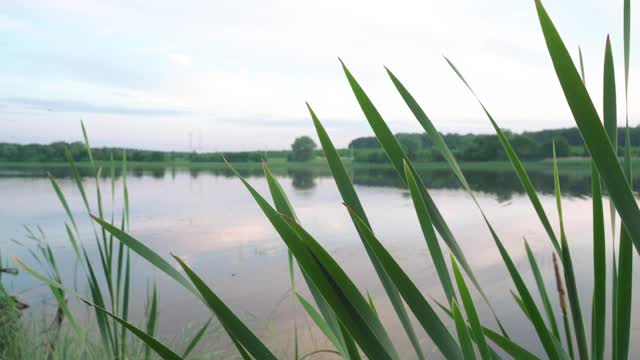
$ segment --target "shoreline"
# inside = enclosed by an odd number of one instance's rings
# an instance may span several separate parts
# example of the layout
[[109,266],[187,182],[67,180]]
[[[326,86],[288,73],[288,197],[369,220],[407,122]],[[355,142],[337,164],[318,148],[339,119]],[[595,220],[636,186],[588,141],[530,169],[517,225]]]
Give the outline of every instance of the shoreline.
[[[127,161],[127,168],[147,169],[170,168],[195,169],[222,169],[227,168],[227,164],[220,162],[195,162],[179,161],[145,162]],[[307,162],[290,162],[285,159],[276,158],[266,162],[270,168],[305,169],[328,169],[328,164],[324,158],[316,158]],[[0,169],[22,169],[63,168],[69,167],[69,163],[65,162],[0,162]],[[513,170],[510,161],[504,161],[459,162],[460,168],[470,170]],[[558,160],[559,168],[579,170],[585,169],[590,171],[590,160],[586,158],[563,158]],[[392,168],[392,164],[378,163],[355,162],[349,158],[343,158],[342,161],[347,168],[372,169],[383,169]],[[527,170],[552,170],[552,159],[546,159],[535,161],[524,161],[523,164]],[[413,165],[418,169],[449,170],[448,162],[442,162],[414,162]],[[235,169],[258,169],[262,167],[261,162],[237,162],[232,164]],[[92,167],[91,162],[87,161],[75,162],[76,167],[83,168]],[[96,165],[106,169],[111,166],[109,161],[96,161]],[[122,161],[113,161],[117,169],[122,166]],[[632,164],[640,164],[640,159],[633,159]]]

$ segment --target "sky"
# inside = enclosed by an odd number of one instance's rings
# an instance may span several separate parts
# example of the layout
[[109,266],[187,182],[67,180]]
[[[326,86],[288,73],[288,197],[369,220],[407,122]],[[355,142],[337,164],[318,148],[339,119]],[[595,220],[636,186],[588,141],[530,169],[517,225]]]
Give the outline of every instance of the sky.
[[[441,132],[489,133],[493,130],[477,103],[443,59],[443,54],[452,60],[477,92],[502,128],[519,131],[575,126],[546,50],[533,0],[405,0],[387,1],[365,0],[238,0],[234,1],[162,0],[1,0],[0,13],[0,142],[39,143],[80,140],[80,120],[84,121],[93,145],[173,150],[222,151],[288,148],[297,135],[316,135],[305,104],[308,100],[338,147],[346,146],[353,138],[372,134],[337,60],[341,58],[366,91],[394,132],[412,132],[421,130],[383,69],[388,66],[411,92]],[[579,45],[583,49],[587,86],[597,108],[601,107],[603,53],[606,35],[612,36],[619,98],[619,122],[623,118],[622,0],[547,0],[543,2],[576,60]],[[640,51],[635,41],[636,19],[640,18],[638,7],[633,7],[629,99],[630,124],[636,126],[640,118],[640,92],[632,85],[640,82]]]

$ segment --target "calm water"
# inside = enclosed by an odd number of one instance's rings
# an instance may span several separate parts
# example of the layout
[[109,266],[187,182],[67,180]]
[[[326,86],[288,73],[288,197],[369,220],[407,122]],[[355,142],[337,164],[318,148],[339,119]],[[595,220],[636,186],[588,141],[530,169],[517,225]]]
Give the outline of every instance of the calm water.
[[[241,183],[227,171],[170,169],[146,170],[132,169],[129,174],[132,234],[162,255],[176,254],[185,259],[240,316],[280,355],[287,357],[292,346],[294,323],[298,328],[304,352],[325,348],[327,343],[291,297],[286,248]],[[334,182],[326,170],[281,170],[277,175],[304,225],[331,253],[363,291],[370,292],[387,329],[396,341],[403,358],[413,358],[412,351],[343,206]],[[541,352],[533,331],[508,293],[513,287],[496,248],[476,208],[450,171],[421,171],[422,177],[510,334],[535,352]],[[407,191],[391,169],[354,169],[352,175],[356,189],[378,236],[425,294],[445,300]],[[40,225],[54,249],[64,276],[71,286],[74,276],[73,256],[64,231],[65,213],[42,170],[4,170],[0,171],[0,230],[3,258],[12,253],[34,264],[26,250],[8,241],[13,238],[28,244],[22,225]],[[526,236],[537,257],[553,302],[557,306],[550,243],[517,179],[510,171],[464,171],[482,206],[525,278],[533,284],[523,244]],[[580,288],[583,312],[589,325],[592,285],[591,217],[590,180],[588,173],[578,171],[561,175],[565,221]],[[210,316],[207,310],[175,283],[138,260],[134,273],[134,306],[141,314],[146,286],[151,279],[157,280],[160,299],[160,334],[169,341],[177,332],[202,323]],[[45,288],[24,274],[3,278],[10,288],[22,294],[35,308],[54,309],[56,304]],[[81,198],[66,170],[52,169],[79,220],[85,243],[92,250],[94,242],[90,223],[84,214]],[[551,172],[531,172],[531,176],[554,227],[557,223]],[[268,197],[268,187],[259,169],[244,172],[256,189]],[[225,335],[212,336],[213,346],[224,349],[230,346]],[[104,179],[101,183],[106,204],[111,202],[110,182]],[[494,326],[486,308],[478,298],[477,303],[487,324]],[[434,348],[425,333],[418,331],[427,353]],[[120,214],[121,182],[117,182],[115,207]],[[635,260],[634,287],[640,289],[640,271]],[[640,336],[638,321],[633,321],[632,337]],[[298,274],[299,292],[308,295]],[[86,306],[75,304],[76,311],[87,313]],[[640,294],[634,294],[634,308],[638,309]],[[93,188],[93,179],[85,178],[87,188]]]

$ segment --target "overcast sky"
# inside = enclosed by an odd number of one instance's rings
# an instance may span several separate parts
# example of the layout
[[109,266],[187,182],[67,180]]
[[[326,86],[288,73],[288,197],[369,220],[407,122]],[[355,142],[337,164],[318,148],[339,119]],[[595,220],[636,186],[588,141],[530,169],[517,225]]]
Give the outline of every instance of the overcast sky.
[[[390,67],[421,104],[441,132],[488,133],[492,129],[477,104],[442,58],[445,54],[460,68],[502,127],[516,131],[574,126],[553,70],[538,23],[533,0],[404,0],[388,1],[360,0],[234,0],[174,0],[1,0],[0,13],[0,141],[45,143],[57,140],[73,140],[81,138],[79,120],[84,120],[94,145],[165,149],[238,150],[287,148],[298,134],[315,135],[304,102],[309,101],[338,146],[345,146],[352,138],[371,133],[336,59],[340,55],[395,132],[420,130],[383,70],[383,65]],[[622,39],[622,0],[546,0],[544,4],[576,59],[578,44],[584,49],[588,87],[599,108],[601,101],[603,50],[607,32],[612,36],[620,100],[623,88]],[[636,22],[640,14],[634,6],[632,18],[630,109],[632,126],[640,120],[640,92],[632,85],[640,80]]]

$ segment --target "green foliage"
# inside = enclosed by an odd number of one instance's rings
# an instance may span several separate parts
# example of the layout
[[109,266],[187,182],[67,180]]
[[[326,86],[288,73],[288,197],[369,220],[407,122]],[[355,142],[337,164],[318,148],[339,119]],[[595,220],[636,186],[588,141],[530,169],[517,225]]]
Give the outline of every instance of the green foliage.
[[363,162],[383,164],[390,164],[389,160],[385,152],[381,149],[364,149],[360,150],[354,150],[354,161],[359,162]]
[[17,359],[21,357],[22,350],[19,342],[15,339],[25,335],[25,329],[20,319],[21,313],[15,301],[6,291],[0,283],[0,359]]
[[312,159],[315,155],[314,151],[317,146],[313,140],[308,136],[303,136],[296,138],[292,145],[291,144],[292,151],[288,158],[289,161],[308,161]]
[[[588,153],[577,128],[568,128],[526,132],[519,134],[508,133],[507,137],[519,151],[520,157],[525,160],[551,159],[551,144],[555,141],[557,157],[561,158],[570,156],[585,157]],[[288,159],[299,162],[291,150],[216,152],[185,152],[126,149],[130,161],[139,162],[188,162],[199,163],[208,162],[223,163],[223,156],[229,161],[234,163],[249,162],[258,163],[263,160],[278,159]],[[84,142],[55,142],[47,145],[0,143],[0,162],[66,162],[65,149],[69,149],[72,157],[76,162],[90,161]],[[495,135],[449,134],[441,134],[446,144],[461,161],[487,161],[506,160],[506,155],[499,145]],[[433,142],[426,133],[396,133],[396,137],[410,160],[418,162],[435,162],[444,160],[438,151],[433,149]],[[389,163],[376,137],[361,137],[351,141],[347,149],[336,149],[342,158],[353,156],[355,161],[371,163]],[[120,159],[125,150],[117,148],[101,147],[90,149],[94,161],[108,162],[111,158]],[[640,128],[630,128],[631,155],[640,155]],[[625,146],[624,139],[626,128],[619,128],[618,131],[607,129],[615,134],[619,146],[618,155],[623,157]],[[322,151],[313,147],[313,151],[304,151],[305,156],[323,156]]]
[[480,135],[473,138],[469,145],[465,147],[461,154],[460,158],[463,160],[472,161],[485,161],[506,160],[507,156],[504,152],[497,136],[495,135]]
[[[551,158],[553,154],[553,149],[555,144],[556,156],[560,158],[563,157],[567,157],[571,155],[570,145],[567,139],[564,136],[560,135],[546,140],[545,140],[540,149],[541,153],[546,158]],[[580,146],[575,146],[574,151],[575,155],[582,156],[586,155],[584,147]]]
[[[566,128],[537,131],[518,134],[504,132],[511,144],[516,148],[521,159],[529,161],[552,158],[552,145],[555,141],[557,157],[562,158],[571,156],[582,157],[588,156],[588,152],[577,128]],[[479,161],[499,161],[508,159],[500,144],[496,135],[452,134],[441,134],[444,141],[459,160],[468,162]],[[396,137],[411,160],[419,162],[444,161],[440,153],[433,148],[432,140],[427,134],[413,133],[415,134],[397,133]],[[350,142],[349,146],[354,152],[354,159],[359,162],[385,163],[380,144],[375,137],[360,137]],[[640,154],[640,127],[630,129],[631,145],[632,154]],[[624,128],[618,128],[620,148],[618,155],[624,156]]]

